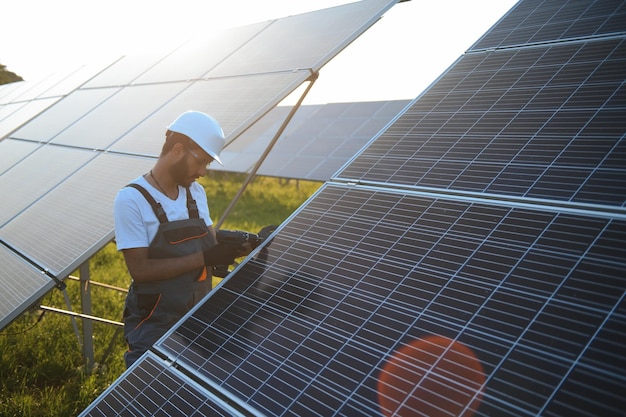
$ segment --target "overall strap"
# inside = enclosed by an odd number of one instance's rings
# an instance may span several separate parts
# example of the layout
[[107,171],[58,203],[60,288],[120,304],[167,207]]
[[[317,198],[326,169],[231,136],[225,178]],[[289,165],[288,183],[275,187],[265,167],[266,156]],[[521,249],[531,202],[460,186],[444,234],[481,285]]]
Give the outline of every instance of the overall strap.
[[187,206],[189,217],[190,219],[195,218],[199,218],[199,211],[197,207],[196,201],[193,198],[191,194],[190,187],[187,187],[186,190]]
[[160,223],[165,223],[169,221],[164,210],[160,203],[157,202],[147,190],[143,187],[135,183],[131,183],[126,186],[131,187],[137,189],[144,197],[148,201]]
[[[144,197],[148,201],[152,208],[160,223],[168,222],[168,219],[164,210],[161,204],[157,202],[147,190],[143,187],[135,183],[131,183],[126,186],[131,187],[137,189]],[[199,212],[196,201],[193,199],[189,186],[186,189],[187,206],[189,217],[190,219],[195,218],[199,218]]]

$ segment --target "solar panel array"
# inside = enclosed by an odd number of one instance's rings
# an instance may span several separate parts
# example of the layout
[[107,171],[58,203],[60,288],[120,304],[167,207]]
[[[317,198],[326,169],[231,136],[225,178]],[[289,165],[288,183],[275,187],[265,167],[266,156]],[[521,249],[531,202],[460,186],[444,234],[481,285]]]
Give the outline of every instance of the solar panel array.
[[[83,79],[66,93],[58,96],[53,92],[67,85],[59,81],[52,86],[24,93],[23,84],[3,88],[0,115],[15,114],[0,145],[0,189],[5,197],[0,222],[0,282],[4,290],[0,299],[0,329],[6,325],[89,258],[113,238],[112,202],[117,191],[132,179],[148,171],[160,152],[167,125],[182,112],[191,109],[205,111],[219,120],[230,143],[321,68],[328,61],[377,21],[397,1],[387,0],[367,0],[325,10],[303,14],[208,34],[206,38],[190,41],[172,50],[126,56]],[[19,105],[38,107],[35,111],[25,112]]]
[[[207,391],[245,406],[237,414],[348,416],[378,415],[465,416],[517,415],[522,416],[622,416],[626,407],[626,209],[626,175],[625,62],[626,19],[620,18],[626,3],[606,0],[561,2],[522,0],[380,135],[359,153],[279,228],[270,241],[260,248],[153,348],[176,373],[192,375]],[[83,414],[104,416],[109,408],[122,413],[143,400],[130,396],[118,408],[111,404],[135,372],[131,369]],[[134,390],[156,388],[142,381]]]

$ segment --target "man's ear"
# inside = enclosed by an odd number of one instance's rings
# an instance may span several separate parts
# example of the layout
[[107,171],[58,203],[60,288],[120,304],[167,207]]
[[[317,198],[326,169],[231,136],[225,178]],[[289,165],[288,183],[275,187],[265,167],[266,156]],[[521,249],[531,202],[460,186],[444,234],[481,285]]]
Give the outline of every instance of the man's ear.
[[185,148],[183,144],[179,142],[178,142],[174,144],[171,151],[173,155],[177,157],[185,154]]

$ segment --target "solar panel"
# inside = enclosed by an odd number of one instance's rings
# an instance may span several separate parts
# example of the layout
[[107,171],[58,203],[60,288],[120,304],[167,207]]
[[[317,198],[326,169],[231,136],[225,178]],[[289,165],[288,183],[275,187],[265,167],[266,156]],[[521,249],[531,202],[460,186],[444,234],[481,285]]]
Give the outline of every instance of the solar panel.
[[230,56],[208,73],[208,77],[215,77],[286,71],[296,68],[308,68],[316,72],[332,57],[338,53],[349,43],[354,40],[396,2],[388,0],[368,0],[343,5],[307,13],[287,17],[273,21],[268,27],[239,48],[236,53]]
[[[62,181],[41,192],[42,197],[28,196],[29,205],[0,227],[0,240],[46,271],[62,280],[91,256],[95,247],[102,247],[112,239],[113,222],[112,218],[113,202],[116,192],[131,179],[149,170],[153,163],[151,159],[111,154],[98,154],[85,150],[63,148],[64,157],[55,161],[60,167],[65,163],[69,165],[68,171],[84,160],[88,161],[66,176]],[[21,171],[40,169],[39,159],[34,156],[28,159],[28,166],[20,167]],[[16,174],[3,174],[3,183]],[[48,155],[56,155],[52,149],[47,149]],[[62,176],[64,171],[57,167],[60,172],[54,175]],[[56,183],[57,177],[50,181]]]
[[4,137],[20,126],[27,122],[42,111],[57,102],[58,98],[52,98],[48,99],[34,100],[33,101],[3,105],[0,109],[0,138]]
[[[184,80],[205,78],[210,70],[233,54],[237,54],[237,50],[256,36],[273,22],[268,21],[235,28],[230,28],[213,33],[207,38],[194,38],[184,44],[133,81],[133,84],[139,84],[178,80]],[[185,68],[181,68],[180,62],[185,62]],[[199,51],[210,51],[210,53],[200,54]],[[228,76],[236,75],[232,73]]]
[[[0,183],[0,194],[12,197],[4,199],[0,216],[0,227],[19,215],[49,191],[70,176],[93,157],[93,153],[78,150],[55,147],[40,147],[36,150],[31,150],[27,158],[23,159],[4,174]],[[25,181],[26,178],[41,178],[37,181]],[[1,142],[0,149],[5,149],[4,142]],[[21,144],[25,142],[13,142]],[[45,171],[45,175],[40,174]]]
[[28,122],[33,118],[56,103],[101,69],[95,65],[85,66],[54,74],[36,82],[25,81],[12,83],[0,86],[0,140]]
[[[326,181],[404,108],[410,100],[395,100],[391,101],[344,103],[332,103],[320,105],[302,105],[297,111],[257,172],[259,175],[322,181]],[[217,167],[218,170],[241,172],[248,172],[260,158],[288,115],[290,107],[278,106],[241,135],[222,152],[221,157],[224,162],[224,167]]]
[[392,183],[404,186],[434,188],[576,202],[624,206],[626,199],[626,166],[624,160],[626,141],[620,115],[624,112],[624,76],[626,41],[622,38],[550,45],[543,47],[501,50],[485,54],[467,54],[406,111],[393,127],[380,136],[374,143],[337,174],[338,178],[371,183]]
[[0,273],[3,277],[3,290],[0,294],[0,328],[3,328],[19,315],[26,308],[33,302],[44,295],[53,288],[56,284],[51,278],[45,275],[39,270],[18,256],[2,244],[0,244]]
[[113,416],[156,416],[175,415],[192,417],[197,416],[222,416],[227,417],[243,415],[237,411],[238,406],[225,403],[218,398],[202,388],[191,379],[180,373],[173,367],[166,366],[156,356],[149,354],[145,360],[135,367],[124,382],[110,389],[107,400],[95,405],[88,410],[91,415],[104,417]]
[[[395,392],[393,384],[385,382],[386,368],[403,346],[419,355],[438,343],[457,343],[472,352],[459,367],[477,364],[480,371],[427,377],[421,386],[435,385],[466,406],[479,397],[483,398],[475,406],[478,415],[549,414],[563,398],[576,396],[579,408],[600,415],[616,414],[626,403],[614,378],[623,378],[624,361],[618,328],[623,328],[625,279],[622,268],[626,250],[619,242],[624,236],[626,221],[580,214],[430,197],[327,183],[276,235],[267,249],[263,250],[156,347],[171,360],[268,415],[372,415],[392,413],[386,407],[399,402],[400,392]],[[594,374],[607,399],[601,404],[594,404],[596,396],[588,391],[587,374]],[[405,375],[415,385],[428,371],[428,357]],[[460,409],[442,397],[423,407],[440,407],[455,416]]]
[[472,46],[470,50],[497,48],[523,45],[548,41],[573,39],[588,37],[623,33],[626,16],[626,4],[622,1],[605,0],[597,1],[572,1],[554,2],[547,0],[537,0],[529,1],[525,0],[512,9],[501,21],[497,26],[487,33]]
[[259,175],[326,181],[347,161],[363,147],[399,113],[410,101],[398,100],[383,102],[334,103],[325,105],[317,112],[296,128],[285,132],[259,170]]
[[0,175],[1,175],[26,156],[35,150],[40,145],[28,142],[7,139],[0,141]]
[[[553,3],[522,0],[492,31],[491,45],[513,45],[502,33],[529,45],[513,48],[475,50],[464,55],[383,132],[316,193],[214,291],[152,348],[168,362],[196,377],[198,384],[218,396],[237,400],[268,415],[360,416],[364,415],[549,416],[621,416],[626,408],[626,275],[626,242],[624,123],[624,22],[621,18],[618,34],[601,29],[613,26],[621,6],[600,1]],[[528,36],[532,26],[546,28],[538,36]],[[573,40],[566,29],[582,24]]]
[[9,136],[13,138],[28,140],[40,142],[48,142],[87,114],[101,103],[120,91],[119,87],[108,89],[86,90],[75,91],[41,114],[30,122],[14,132]]

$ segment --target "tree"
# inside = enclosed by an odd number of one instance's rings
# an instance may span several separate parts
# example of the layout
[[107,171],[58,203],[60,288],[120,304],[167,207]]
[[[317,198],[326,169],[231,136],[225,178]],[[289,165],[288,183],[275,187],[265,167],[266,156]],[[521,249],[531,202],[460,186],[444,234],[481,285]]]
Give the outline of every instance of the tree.
[[22,77],[12,72],[7,70],[5,65],[0,64],[0,85],[14,82],[19,81],[23,81]]

